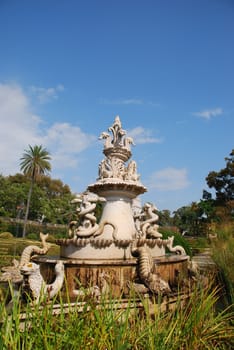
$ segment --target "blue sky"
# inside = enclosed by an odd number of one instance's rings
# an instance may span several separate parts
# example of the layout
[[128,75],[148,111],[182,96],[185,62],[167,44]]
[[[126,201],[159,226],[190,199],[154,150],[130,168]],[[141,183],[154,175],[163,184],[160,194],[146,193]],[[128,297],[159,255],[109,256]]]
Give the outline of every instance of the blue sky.
[[173,211],[180,207],[201,199],[203,189],[207,189],[205,178],[211,170],[219,170],[225,166],[224,158],[233,150],[234,105],[234,1],[230,0],[123,0],[116,1],[42,0],[0,0],[0,173],[7,175],[19,172],[19,160],[28,145],[41,144],[50,151],[52,158],[52,177],[59,178],[70,186],[73,192],[81,192],[97,178],[99,162],[103,159],[103,145],[97,137],[112,124],[116,115],[120,116],[123,126],[134,138],[135,144],[132,159],[136,160],[142,183],[149,189],[142,197],[142,202],[151,201],[161,210],[166,209]]

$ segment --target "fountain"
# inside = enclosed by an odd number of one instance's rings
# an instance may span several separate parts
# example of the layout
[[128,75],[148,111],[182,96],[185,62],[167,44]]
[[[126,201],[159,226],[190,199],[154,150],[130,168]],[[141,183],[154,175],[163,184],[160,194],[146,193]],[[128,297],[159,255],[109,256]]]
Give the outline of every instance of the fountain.
[[17,283],[22,285],[22,295],[30,295],[32,300],[36,303],[40,301],[41,295],[51,300],[59,291],[64,301],[77,301],[82,300],[86,297],[94,297],[98,300],[102,296],[127,300],[131,299],[132,292],[142,295],[150,300],[156,296],[164,297],[168,300],[175,299],[179,289],[184,291],[186,296],[191,286],[189,275],[192,271],[189,259],[182,246],[173,246],[174,236],[164,239],[159,230],[157,208],[151,203],[140,204],[139,196],[147,190],[140,180],[135,160],[131,160],[133,140],[122,127],[120,119],[117,115],[108,132],[101,132],[100,139],[104,141],[104,158],[99,165],[98,177],[95,183],[89,185],[85,191],[77,195],[73,201],[76,219],[69,223],[67,237],[56,241],[60,248],[60,257],[54,257],[46,255],[50,245],[46,242],[47,235],[40,234],[43,247],[31,246],[26,247],[22,254],[20,262],[8,270],[2,278],[9,279],[9,275],[13,275],[12,270],[17,269]]
[[[137,171],[136,161],[130,159],[132,155],[131,148],[133,141],[122,127],[120,119],[117,115],[108,132],[101,132],[100,139],[104,140],[104,158],[99,165],[97,182],[89,185],[86,191],[76,196],[73,202],[75,207],[76,220],[70,221],[67,238],[60,239],[56,242],[60,247],[60,255],[59,259],[64,265],[64,270],[66,281],[66,292],[71,300],[75,300],[86,293],[91,295],[100,296],[108,292],[114,297],[128,298],[132,290],[136,292],[151,295],[170,295],[174,288],[178,290],[178,281],[188,278],[188,266],[189,258],[181,246],[173,246],[174,236],[164,239],[159,231],[157,209],[152,203],[145,203],[141,208],[139,196],[147,190],[140,181],[140,176]],[[59,258],[46,256],[37,256],[32,260],[40,265],[41,273],[47,281],[54,278],[54,270]],[[100,219],[97,218],[97,209],[102,207],[102,213]]]

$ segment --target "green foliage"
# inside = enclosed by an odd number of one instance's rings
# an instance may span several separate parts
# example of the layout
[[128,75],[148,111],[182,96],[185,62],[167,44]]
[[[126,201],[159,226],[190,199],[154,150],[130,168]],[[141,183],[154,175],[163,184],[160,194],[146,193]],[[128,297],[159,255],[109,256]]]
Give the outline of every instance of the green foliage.
[[[42,176],[38,182],[34,184],[30,205],[29,216],[28,215],[29,220],[38,221],[45,223],[62,224],[67,224],[72,219],[74,211],[71,202],[74,197],[71,192],[68,186],[63,184],[61,180],[52,179],[48,176]],[[22,223],[20,220],[24,219],[25,211],[25,204],[27,200],[27,195],[30,187],[30,183],[27,177],[21,174],[15,174],[17,175],[6,177],[0,176],[0,216],[17,219],[17,224],[13,222],[10,224],[0,218],[0,231],[9,231],[18,236],[22,235]],[[28,223],[28,227],[30,227],[30,223]]]
[[40,146],[35,145],[33,148],[30,144],[29,149],[25,151],[21,159],[20,170],[23,171],[24,175],[30,179],[30,185],[28,193],[27,198],[26,208],[24,217],[23,238],[26,234],[26,226],[29,214],[30,205],[32,194],[34,184],[40,176],[46,174],[51,170],[51,166],[50,162],[49,162],[51,158],[48,151],[40,145]]
[[161,210],[163,211],[158,211],[159,220],[158,221],[158,225],[163,226],[172,226],[173,224],[173,217],[172,219],[170,210]]
[[18,220],[15,219],[5,218],[1,220],[0,221],[0,232],[3,231],[1,232],[7,231],[5,232],[10,232],[13,236],[18,237],[22,236],[23,224],[22,219],[20,223]]
[[32,147],[30,144],[29,147],[26,151],[25,149],[23,156],[21,157],[20,170],[31,179],[35,179],[40,175],[50,171],[51,167],[50,162],[51,158],[48,151],[40,145],[40,146],[36,145]]
[[226,167],[217,172],[218,171],[211,171],[208,175],[206,179],[207,183],[210,188],[214,188],[216,191],[216,197],[217,201],[223,202],[230,201],[234,200],[234,149],[233,149],[229,156],[225,158],[226,163]]
[[193,254],[201,252],[206,248],[210,247],[210,244],[207,238],[205,237],[195,237],[197,238],[191,237],[186,237],[186,240],[189,244],[191,250]]
[[207,185],[211,188],[215,189],[216,193],[216,198],[212,199],[212,194],[205,190],[203,190],[202,200],[197,203],[193,203],[190,205],[182,207],[175,211],[173,219],[174,223],[181,231],[185,231],[192,236],[198,236],[207,235],[210,233],[210,229],[214,223],[219,223],[223,222],[227,223],[232,221],[234,218],[234,148],[228,157],[225,158],[226,163],[226,167],[218,171],[211,171],[206,178]]
[[190,206],[186,206],[179,208],[176,212],[175,210],[174,215],[173,222],[174,220],[174,225],[178,227],[181,232],[186,232],[187,235],[196,236],[202,235],[203,232],[202,223],[201,211],[199,206],[197,203],[193,202]]
[[[29,189],[29,184],[25,177],[24,176],[24,181],[23,183],[19,181],[19,176],[16,177],[16,182],[12,181],[13,176],[6,177],[0,176],[0,216],[15,217],[17,217],[21,203],[25,202],[27,197],[27,193]],[[21,175],[22,179],[23,175]]]
[[7,232],[7,231],[11,232],[8,227],[9,227],[8,222],[7,222],[0,217],[0,232]]
[[27,239],[32,240],[39,240],[39,234],[35,233],[30,233],[28,234],[27,235]]

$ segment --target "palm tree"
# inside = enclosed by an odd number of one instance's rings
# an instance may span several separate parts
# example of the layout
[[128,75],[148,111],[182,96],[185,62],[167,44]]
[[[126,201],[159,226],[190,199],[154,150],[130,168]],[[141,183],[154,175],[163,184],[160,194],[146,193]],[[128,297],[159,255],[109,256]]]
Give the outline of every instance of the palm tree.
[[51,165],[49,161],[51,158],[49,153],[46,149],[42,147],[42,145],[38,146],[36,145],[33,147],[29,145],[29,149],[24,151],[25,152],[21,158],[20,169],[25,175],[29,177],[31,181],[29,190],[28,195],[25,216],[24,220],[23,235],[24,238],[26,234],[26,228],[28,217],[31,198],[34,182],[42,175],[48,173],[51,169]]

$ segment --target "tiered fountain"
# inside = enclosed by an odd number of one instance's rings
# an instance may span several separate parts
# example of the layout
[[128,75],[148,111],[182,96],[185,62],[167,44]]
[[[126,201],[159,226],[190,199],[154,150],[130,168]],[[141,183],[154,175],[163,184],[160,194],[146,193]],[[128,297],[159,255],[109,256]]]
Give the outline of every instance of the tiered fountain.
[[[178,288],[178,279],[184,275],[187,279],[188,263],[188,257],[181,246],[173,247],[173,237],[163,239],[157,224],[158,217],[156,207],[149,203],[140,206],[138,196],[147,190],[140,181],[140,176],[137,172],[136,162],[130,159],[132,155],[131,148],[133,141],[122,128],[121,121],[117,115],[112,126],[105,132],[101,132],[100,139],[104,140],[104,158],[99,165],[98,180],[93,184],[89,185],[86,191],[75,198],[74,203],[77,220],[70,222],[68,233],[68,237],[57,241],[60,246],[60,255],[59,260],[63,262],[68,293],[72,301],[87,292],[99,296],[107,292],[111,292],[112,296],[128,298],[132,289],[137,292],[150,295],[161,294],[171,294],[174,287]],[[40,264],[41,272],[45,279],[54,275],[54,267],[59,259],[47,256],[41,257],[37,256],[33,261]],[[97,219],[96,208],[102,206],[102,213],[99,223]],[[172,252],[174,254],[166,254],[166,250]]]

